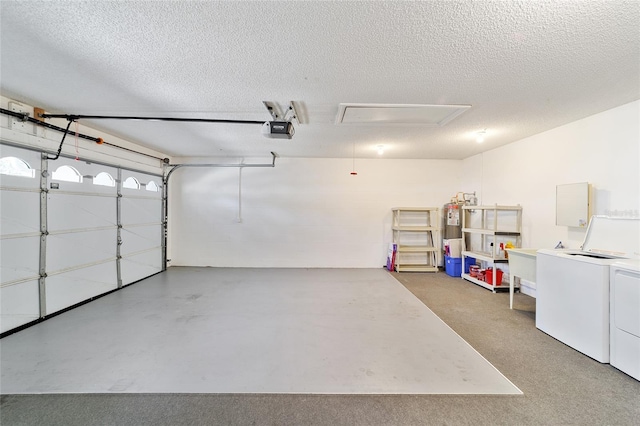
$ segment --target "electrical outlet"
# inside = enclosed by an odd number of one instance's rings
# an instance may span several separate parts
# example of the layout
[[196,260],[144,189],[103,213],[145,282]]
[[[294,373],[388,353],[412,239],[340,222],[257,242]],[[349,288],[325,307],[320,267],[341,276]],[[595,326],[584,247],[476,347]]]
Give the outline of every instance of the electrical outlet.
[[[12,130],[21,132],[26,133],[33,133],[33,124],[15,117],[11,117],[9,121],[9,128]],[[30,109],[16,102],[9,102],[8,106],[11,111],[15,112],[24,113],[28,114]]]

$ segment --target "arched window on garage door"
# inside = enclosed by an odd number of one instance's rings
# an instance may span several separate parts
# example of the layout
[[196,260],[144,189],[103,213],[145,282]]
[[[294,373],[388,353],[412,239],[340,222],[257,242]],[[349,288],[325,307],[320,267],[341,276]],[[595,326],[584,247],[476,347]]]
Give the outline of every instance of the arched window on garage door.
[[105,172],[99,172],[93,179],[93,184],[96,185],[112,187],[116,186],[115,185],[115,180],[109,173]]
[[134,177],[128,177],[123,183],[123,188],[134,189],[140,189],[140,184],[138,180]]
[[10,156],[6,157],[0,158],[0,174],[7,175],[23,177],[34,178],[35,176],[35,170],[25,161],[19,158]]
[[149,191],[154,192],[158,192],[159,190],[159,186],[152,180],[146,184],[146,190]]
[[55,170],[52,174],[52,179],[55,180],[71,182],[82,183],[83,179],[82,175],[74,168],[70,166],[64,165]]

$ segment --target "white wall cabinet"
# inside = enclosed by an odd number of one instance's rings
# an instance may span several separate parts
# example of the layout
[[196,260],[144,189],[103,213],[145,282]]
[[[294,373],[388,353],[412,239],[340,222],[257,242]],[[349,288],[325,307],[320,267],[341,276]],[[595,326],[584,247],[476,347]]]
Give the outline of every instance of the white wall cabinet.
[[[500,265],[508,262],[505,246],[509,241],[516,248],[521,247],[521,236],[522,210],[521,206],[506,206],[495,205],[491,206],[463,206],[463,225],[462,278],[495,292],[497,288],[510,288],[502,285],[502,278],[497,271]],[[465,272],[465,265],[471,261],[470,257],[480,262],[482,269],[492,268],[489,279],[479,279]]]
[[439,207],[405,207],[392,209],[393,215],[392,229],[393,233],[393,241],[397,246],[395,268],[396,272],[434,272],[438,271],[439,241]]

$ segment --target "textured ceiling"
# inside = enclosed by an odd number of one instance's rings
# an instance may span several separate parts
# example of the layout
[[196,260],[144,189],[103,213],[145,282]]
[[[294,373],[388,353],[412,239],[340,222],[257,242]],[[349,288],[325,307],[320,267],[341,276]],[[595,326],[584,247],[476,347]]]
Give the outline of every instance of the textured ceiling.
[[[376,157],[376,145],[386,145],[385,158],[464,158],[640,98],[640,3],[636,1],[542,1],[317,2],[170,2],[156,1],[34,2],[0,1],[1,58],[0,85],[4,95],[60,113],[187,116],[191,117],[266,120],[270,118],[261,101],[273,101],[285,106],[292,100],[300,103],[302,120],[292,140],[273,140],[262,137],[259,125],[105,121],[86,123],[174,156],[263,156],[274,150],[284,157],[351,157],[354,143],[357,157]],[[334,124],[340,103],[471,104],[469,109],[446,126]],[[487,128],[485,143],[477,145],[472,134]]]

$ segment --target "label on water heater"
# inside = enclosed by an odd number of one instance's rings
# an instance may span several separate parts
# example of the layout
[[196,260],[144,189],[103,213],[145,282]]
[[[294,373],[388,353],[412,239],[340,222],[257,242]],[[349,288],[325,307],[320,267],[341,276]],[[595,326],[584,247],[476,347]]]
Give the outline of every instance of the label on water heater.
[[459,226],[460,225],[459,212],[458,206],[448,207],[447,218],[447,225]]

